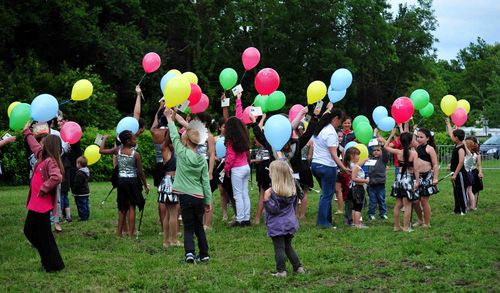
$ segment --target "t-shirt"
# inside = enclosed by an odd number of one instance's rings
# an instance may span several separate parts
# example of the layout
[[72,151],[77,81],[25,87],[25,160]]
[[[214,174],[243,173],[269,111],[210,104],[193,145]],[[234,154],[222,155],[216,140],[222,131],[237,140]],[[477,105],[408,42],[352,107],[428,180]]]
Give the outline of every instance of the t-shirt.
[[336,167],[337,165],[335,161],[334,161],[328,148],[331,147],[339,147],[338,135],[333,125],[329,124],[324,127],[318,135],[312,137],[314,147],[313,150],[313,157],[312,162],[332,167]]
[[[394,149],[403,149],[402,146],[399,135],[392,143]],[[394,165],[395,167],[399,167],[399,164],[398,159],[396,154],[394,154]]]

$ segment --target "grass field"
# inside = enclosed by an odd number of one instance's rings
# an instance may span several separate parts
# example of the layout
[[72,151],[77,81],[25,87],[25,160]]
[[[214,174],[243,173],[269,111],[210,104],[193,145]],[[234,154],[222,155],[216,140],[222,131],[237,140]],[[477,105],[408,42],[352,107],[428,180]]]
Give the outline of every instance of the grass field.
[[[303,275],[291,275],[280,280],[270,276],[274,269],[274,256],[271,239],[267,238],[264,224],[247,228],[230,228],[221,220],[218,193],[214,194],[215,202],[214,229],[207,234],[210,247],[211,261],[207,264],[186,265],[183,261],[183,248],[162,249],[162,236],[158,235],[156,193],[148,195],[140,239],[119,238],[115,235],[117,214],[114,198],[100,205],[110,187],[109,183],[91,183],[91,221],[64,223],[62,232],[55,237],[66,265],[64,271],[49,274],[42,272],[38,253],[31,248],[22,231],[27,212],[24,205],[28,187],[0,187],[1,214],[0,278],[3,291],[88,292],[144,291],[157,292],[205,292],[310,291],[328,292],[337,291],[437,291],[500,291],[500,206],[498,199],[500,184],[500,171],[485,171],[485,190],[480,194],[479,209],[464,216],[453,215],[453,198],[449,181],[443,181],[438,195],[431,198],[431,205],[433,209],[432,228],[427,230],[417,229],[412,233],[392,232],[392,208],[395,200],[387,198],[390,219],[366,222],[371,228],[363,230],[353,229],[340,224],[338,230],[317,229],[314,225],[319,194],[311,192],[307,220],[303,221],[294,241],[294,246],[307,272]],[[252,215],[255,210],[257,195],[256,186],[252,188]],[[72,216],[77,219],[75,204],[71,198]],[[340,223],[342,216],[336,215],[335,222]]]

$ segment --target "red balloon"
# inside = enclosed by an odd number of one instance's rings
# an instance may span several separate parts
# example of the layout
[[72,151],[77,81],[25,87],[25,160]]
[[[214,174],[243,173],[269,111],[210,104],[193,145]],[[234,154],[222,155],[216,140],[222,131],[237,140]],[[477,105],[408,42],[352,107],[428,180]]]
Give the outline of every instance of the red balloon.
[[200,87],[196,84],[191,83],[191,92],[188,98],[190,107],[197,104],[200,100],[202,96],[202,91]]
[[250,115],[250,111],[252,107],[253,106],[249,106],[245,108],[242,114],[242,121],[244,124],[248,124],[251,123]]
[[[289,121],[292,122],[302,110],[305,107],[299,104],[296,104],[291,107],[289,111]],[[302,118],[306,116],[304,115],[302,115]]]
[[247,71],[252,69],[259,63],[260,59],[260,53],[257,48],[252,47],[246,48],[242,55],[242,60],[244,67]]
[[73,144],[77,142],[81,139],[82,135],[82,130],[79,124],[75,122],[70,121],[65,123],[64,124],[60,130],[61,139],[65,142],[72,144]]
[[208,108],[209,102],[209,98],[204,94],[202,94],[200,99],[199,102],[192,106],[190,106],[190,112],[194,114],[203,112]]
[[393,103],[391,108],[391,112],[392,116],[396,122],[397,123],[404,123],[410,120],[414,112],[414,106],[412,101],[407,97],[401,97],[396,99]]
[[161,60],[159,55],[157,53],[151,52],[145,55],[142,61],[142,65],[145,72],[147,73],[151,73],[155,71],[159,68],[161,64]]
[[463,108],[458,108],[452,113],[451,118],[452,122],[458,127],[464,125],[468,118],[467,113]]
[[278,87],[280,83],[280,79],[278,73],[274,69],[270,68],[264,68],[258,72],[256,76],[254,81],[255,87],[257,91],[260,95],[268,95],[274,92]]

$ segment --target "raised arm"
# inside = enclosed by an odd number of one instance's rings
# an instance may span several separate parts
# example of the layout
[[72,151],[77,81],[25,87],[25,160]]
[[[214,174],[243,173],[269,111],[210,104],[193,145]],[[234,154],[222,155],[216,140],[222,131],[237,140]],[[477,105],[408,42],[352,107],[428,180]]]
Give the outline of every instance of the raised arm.
[[[389,137],[384,143],[384,149],[389,152],[393,154],[397,154],[399,151],[399,150],[394,148],[390,146],[390,142],[391,142],[395,134],[396,130],[396,128],[394,128],[391,132],[390,136]],[[381,138],[383,139],[382,136]]]
[[104,135],[103,139],[101,142],[99,152],[101,154],[109,154],[113,155],[117,154],[117,147],[114,147],[110,149],[105,149],[105,144],[110,135],[107,134],[105,135]]
[[307,114],[308,112],[308,107],[303,107],[303,109],[297,115],[291,123],[292,130],[296,130],[296,129],[302,118],[302,116]]
[[1,140],[0,141],[0,148],[6,145],[15,141],[16,141],[16,137],[15,136],[11,136],[11,137]]
[[134,118],[138,120],[139,120],[141,112],[141,99],[142,91],[140,87],[141,86],[136,86],[135,90],[136,94],[136,100],[134,108]]
[[236,117],[241,120],[243,115],[243,112],[241,98],[242,94],[240,92],[237,96],[236,94]]
[[[229,118],[229,116],[228,107],[222,107],[224,121],[225,121],[226,123]],[[223,92],[221,96],[221,101],[225,99],[226,97],[225,92]]]
[[451,125],[449,117],[447,117],[446,119],[445,117],[446,129],[447,127],[447,132],[450,138],[453,139],[453,127]]
[[181,115],[175,115],[175,120],[182,126],[187,128],[189,124]]

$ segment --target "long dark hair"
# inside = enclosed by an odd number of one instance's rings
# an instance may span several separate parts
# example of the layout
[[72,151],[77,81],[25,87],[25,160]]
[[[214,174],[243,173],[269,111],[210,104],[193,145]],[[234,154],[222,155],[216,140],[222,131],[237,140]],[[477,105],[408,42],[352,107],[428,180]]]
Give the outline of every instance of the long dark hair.
[[123,130],[119,135],[119,140],[120,140],[122,145],[127,146],[127,147],[130,146],[130,140],[132,139],[133,133],[129,130]]
[[61,159],[62,145],[61,138],[55,135],[48,135],[48,136],[44,138],[43,144],[42,155],[42,159],[44,160],[50,157],[51,158],[56,162],[58,166],[63,177],[64,177],[64,167]]
[[335,108],[330,111],[332,112],[323,115],[318,123],[314,132],[314,136],[317,136],[323,129],[326,126],[336,117],[338,117],[341,121],[344,117],[344,113],[341,109]]
[[405,173],[408,165],[409,165],[409,163],[410,149],[413,138],[413,134],[407,132],[400,134],[400,140],[403,147],[403,158],[404,162],[403,166],[402,173]]
[[225,142],[226,144],[230,143],[234,150],[239,153],[248,151],[250,143],[249,142],[249,138],[247,130],[242,121],[237,118],[233,116],[228,119],[225,125]]
[[435,141],[434,138],[429,130],[425,128],[420,128],[419,127],[418,132],[422,132],[428,139],[428,140],[427,144],[431,146],[435,149],[436,149]]

